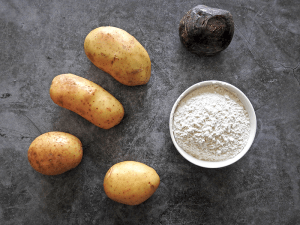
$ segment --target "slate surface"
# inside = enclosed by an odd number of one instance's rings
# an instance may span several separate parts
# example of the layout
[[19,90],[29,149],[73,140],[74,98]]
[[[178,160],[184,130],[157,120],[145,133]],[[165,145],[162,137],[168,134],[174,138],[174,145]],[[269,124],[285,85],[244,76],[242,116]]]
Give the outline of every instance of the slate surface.
[[[167,1],[160,0],[146,1],[120,0],[92,1],[72,1],[0,0],[0,182],[0,224],[8,225],[21,224],[53,224],[57,225],[74,224],[276,224],[300,224],[300,97],[300,26],[300,9],[298,1],[263,0]],[[255,108],[258,124],[257,134],[251,149],[241,160],[230,166],[220,169],[205,169],[191,164],[179,155],[172,143],[168,127],[169,114],[174,102],[183,91],[195,83],[211,79],[220,80],[233,84],[246,94]],[[108,25],[118,27],[132,34],[148,50],[152,63],[152,77],[147,85],[136,87],[124,86],[94,66],[86,57],[83,48],[84,37],[94,28]],[[98,128],[74,113],[55,105],[50,98],[49,89],[52,79],[61,73],[72,73],[86,78],[100,85],[116,97],[124,106],[126,113],[122,122],[113,129],[105,130]],[[235,23],[235,32],[232,42],[226,50],[213,57],[199,57],[187,51],[180,42],[178,32],[179,21],[186,12],[198,4],[229,10],[233,15]],[[33,170],[27,161],[27,151],[31,142],[38,136],[49,131],[65,131],[77,136],[83,142],[84,154],[82,162],[77,168],[59,176],[44,176]],[[103,179],[107,171],[113,164],[127,160],[133,160],[145,163],[157,171],[161,179],[160,187],[151,198],[139,206],[127,206],[112,201],[106,197],[103,188]]]

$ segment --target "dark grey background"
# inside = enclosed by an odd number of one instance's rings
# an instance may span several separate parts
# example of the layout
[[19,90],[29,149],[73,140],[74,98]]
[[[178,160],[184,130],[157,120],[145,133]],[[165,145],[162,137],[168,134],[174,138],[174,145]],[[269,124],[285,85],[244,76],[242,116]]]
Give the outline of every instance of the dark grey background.
[[[117,0],[95,1],[74,1],[0,0],[0,208],[0,224],[10,225],[19,224],[53,224],[57,225],[74,224],[273,224],[300,224],[300,85],[300,11],[299,0],[265,0],[165,1],[161,0],[141,1]],[[191,164],[178,153],[172,143],[168,127],[169,114],[175,101],[184,90],[195,83],[211,79],[220,80],[233,84],[246,94],[255,108],[258,125],[256,137],[250,150],[241,160],[230,166],[220,169],[205,169]],[[109,25],[124,29],[136,38],[149,53],[152,63],[152,77],[147,85],[135,87],[124,86],[96,67],[87,58],[83,49],[84,38],[94,28]],[[49,89],[52,79],[61,73],[72,73],[86,78],[100,85],[116,97],[125,107],[125,117],[119,125],[109,130],[102,130],[74,113],[55,105],[50,98]],[[200,57],[190,53],[180,43],[178,31],[179,21],[187,11],[199,4],[229,10],[234,17],[235,33],[232,42],[226,50],[213,57]],[[142,162],[154,168],[161,178],[161,184],[153,196],[141,205],[127,206],[112,201],[106,197],[103,188],[103,179],[108,169],[114,164],[126,160],[133,160]],[[44,176],[33,170],[27,161],[27,151],[31,142],[38,136],[49,131],[62,131],[71,133],[82,141],[84,150],[83,160],[77,168],[58,176]]]

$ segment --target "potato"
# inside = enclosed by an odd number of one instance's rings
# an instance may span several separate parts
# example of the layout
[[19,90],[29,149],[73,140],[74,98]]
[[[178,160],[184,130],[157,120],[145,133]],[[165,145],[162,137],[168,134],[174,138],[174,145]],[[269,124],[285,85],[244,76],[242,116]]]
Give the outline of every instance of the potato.
[[31,166],[37,171],[45,175],[56,175],[61,174],[76,167],[81,161],[83,155],[82,144],[78,138],[70,134],[62,132],[48,132],[37,137],[31,144],[28,151],[28,159]]
[[137,205],[147,200],[155,192],[158,187],[160,183],[160,179],[158,175],[154,169],[142,163],[133,161],[126,161],[115,164],[111,167],[106,174],[103,185],[104,185],[104,190],[107,196],[111,199],[117,202],[129,205]]
[[148,54],[144,47],[131,35],[125,31],[121,29],[113,27],[100,27],[93,30],[86,36],[84,44],[84,49],[87,56],[93,64],[102,70],[108,73],[118,81],[124,85],[133,86],[146,84],[149,80],[151,75],[151,62]]
[[63,74],[55,77],[52,82],[50,89],[50,96],[54,103],[60,106],[70,110],[78,114],[97,126],[104,129],[109,129],[120,123],[124,115],[124,109],[121,103],[113,96],[101,87],[98,85],[84,78],[71,74]]

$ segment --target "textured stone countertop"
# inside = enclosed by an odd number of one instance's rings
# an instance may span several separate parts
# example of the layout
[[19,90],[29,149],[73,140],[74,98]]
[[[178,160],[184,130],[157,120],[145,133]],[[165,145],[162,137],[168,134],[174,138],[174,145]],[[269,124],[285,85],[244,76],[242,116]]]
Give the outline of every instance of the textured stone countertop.
[[[279,224],[300,224],[300,38],[300,9],[298,1],[227,0],[203,1],[137,1],[131,0],[75,1],[0,0],[0,197],[0,225],[18,225],[53,224],[57,225],[108,224],[215,224]],[[168,125],[171,108],[181,93],[192,85],[205,80],[221,80],[234,85],[244,92],[253,104],[257,118],[257,133],[252,147],[244,157],[233,165],[218,169],[206,169],[191,164],[176,151],[171,139]],[[100,26],[114,26],[125,30],[135,37],[148,51],[152,64],[152,74],[149,83],[143,86],[129,87],[121,84],[92,64],[85,55],[83,48],[84,39],[91,30]],[[78,115],[53,103],[49,95],[49,87],[54,76],[64,73],[72,73],[88,79],[100,85],[117,98],[124,106],[125,116],[120,124],[109,130],[100,129]],[[234,38],[228,48],[219,54],[211,57],[200,57],[187,51],[180,42],[178,31],[179,21],[187,11],[198,4],[202,4],[231,11],[235,24]],[[160,186],[151,198],[137,206],[128,206],[114,202],[107,197],[103,189],[103,179],[108,169],[114,164],[126,160],[132,160],[144,163],[155,169],[161,178]],[[32,169],[27,158],[28,146],[38,136],[49,131],[63,131],[77,136],[83,143],[84,155],[81,163],[74,169],[59,176],[45,176]]]

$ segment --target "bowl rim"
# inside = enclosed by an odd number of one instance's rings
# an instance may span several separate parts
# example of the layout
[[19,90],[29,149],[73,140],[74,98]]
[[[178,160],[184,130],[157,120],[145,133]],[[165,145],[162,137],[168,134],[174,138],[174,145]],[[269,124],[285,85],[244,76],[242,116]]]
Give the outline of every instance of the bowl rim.
[[[174,104],[171,111],[169,121],[169,128],[172,141],[174,145],[177,150],[185,159],[194,164],[201,167],[208,168],[220,168],[228,166],[234,163],[243,157],[249,150],[254,140],[256,134],[257,124],[256,116],[255,111],[250,101],[244,93],[239,89],[231,84],[223,81],[213,80],[207,80],[195,84],[186,89],[177,99]],[[180,101],[190,93],[195,90],[201,87],[207,86],[210,85],[218,85],[225,88],[231,92],[236,94],[236,95],[242,103],[248,113],[250,120],[250,132],[249,136],[248,141],[243,150],[234,157],[223,161],[208,161],[200,160],[190,155],[181,148],[177,143],[175,137],[173,133],[173,121],[174,113]]]

